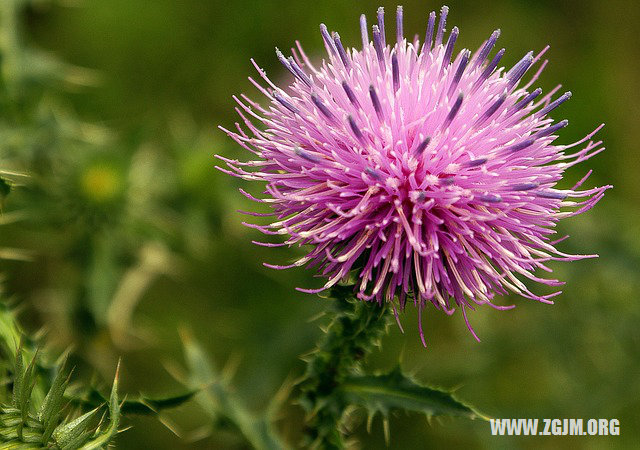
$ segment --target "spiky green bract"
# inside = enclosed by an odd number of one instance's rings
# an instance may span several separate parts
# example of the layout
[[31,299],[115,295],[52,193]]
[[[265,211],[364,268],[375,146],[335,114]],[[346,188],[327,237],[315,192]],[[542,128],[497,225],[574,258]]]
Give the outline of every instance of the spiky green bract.
[[32,448],[75,449],[94,449],[106,447],[115,437],[120,417],[119,402],[117,391],[118,378],[116,374],[109,402],[109,421],[103,426],[95,423],[96,418],[103,408],[96,408],[75,418],[69,415],[60,420],[64,407],[65,400],[64,396],[69,380],[64,368],[64,361],[58,368],[44,400],[40,405],[33,401],[32,393],[35,385],[46,383],[37,373],[36,354],[27,365],[24,361],[23,351],[20,347],[16,353],[15,363],[12,375],[13,379],[13,392],[11,404],[0,405],[0,447]]
[[190,389],[201,391],[195,398],[210,418],[212,423],[227,423],[236,428],[253,447],[258,450],[284,450],[290,447],[278,437],[273,424],[273,416],[279,408],[281,400],[280,396],[276,395],[264,414],[258,415],[248,410],[239,396],[232,391],[229,378],[219,374],[213,363],[197,341],[184,331],[182,334],[185,357],[188,373],[187,379],[184,381]]
[[15,313],[2,302],[0,308],[0,353],[2,357],[0,366],[4,378],[11,381],[0,387],[0,448],[41,449],[56,449],[60,450],[105,448],[117,434],[120,417],[120,402],[117,391],[118,377],[117,372],[108,403],[108,420],[96,424],[98,416],[104,411],[104,404],[86,413],[79,412],[67,413],[65,406],[68,399],[64,396],[71,376],[66,369],[66,357],[53,370],[50,378],[48,367],[42,362],[39,352],[33,350],[31,342],[24,337],[16,320]]
[[380,344],[381,338],[385,335],[392,315],[388,306],[375,303],[366,303],[355,299],[353,295],[354,290],[352,286],[335,286],[330,293],[335,300],[332,312],[333,316],[315,351],[308,356],[306,373],[300,385],[301,393],[300,402],[307,413],[307,424],[304,445],[316,448],[340,449],[345,446],[343,431],[340,426],[343,422],[344,411],[349,405],[348,399],[343,394],[341,386],[347,379],[359,373],[364,357]]
[[38,419],[44,426],[42,441],[48,442],[57,424],[63,408],[64,399],[64,395],[70,379],[70,374],[66,375],[65,369],[66,357],[59,367],[50,388],[38,413]]

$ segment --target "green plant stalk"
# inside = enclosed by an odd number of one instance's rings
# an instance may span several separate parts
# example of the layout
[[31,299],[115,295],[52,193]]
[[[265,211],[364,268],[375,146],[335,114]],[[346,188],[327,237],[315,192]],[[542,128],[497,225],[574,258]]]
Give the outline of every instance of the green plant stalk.
[[332,289],[331,295],[335,300],[330,322],[317,347],[308,358],[306,373],[300,384],[300,403],[307,412],[304,445],[315,448],[340,449],[345,447],[343,432],[344,428],[345,410],[349,405],[339,386],[350,377],[360,373],[362,361],[374,348],[379,347],[381,339],[386,333],[391,319],[390,306],[364,302],[355,298],[353,286],[338,286]]
[[258,450],[280,450],[286,448],[286,445],[280,441],[272,427],[271,420],[267,417],[257,416],[249,412],[238,398],[230,392],[229,388],[222,383],[213,382],[207,391],[207,394],[212,396],[219,406],[220,410],[230,422],[234,424],[251,445]]
[[[187,383],[189,387],[195,391],[202,391],[194,396],[213,421],[223,420],[235,426],[240,434],[257,450],[281,450],[289,448],[286,444],[278,438],[276,431],[273,426],[272,414],[269,410],[263,415],[254,414],[248,410],[239,396],[230,389],[229,382],[218,374],[212,362],[201,347],[187,332],[183,330],[182,337],[189,375]],[[274,405],[279,404],[276,398]]]

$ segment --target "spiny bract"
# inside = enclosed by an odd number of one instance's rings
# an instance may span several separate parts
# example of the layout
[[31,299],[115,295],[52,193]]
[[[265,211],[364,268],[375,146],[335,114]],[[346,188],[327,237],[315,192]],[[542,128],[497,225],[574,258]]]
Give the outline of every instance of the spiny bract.
[[[329,59],[315,68],[298,43],[289,59],[276,49],[277,57],[295,78],[287,90],[277,87],[254,62],[267,87],[249,79],[271,101],[266,109],[243,95],[236,108],[249,132],[223,130],[258,159],[243,163],[218,156],[229,165],[222,171],[249,180],[265,181],[267,198],[259,200],[242,191],[248,198],[270,204],[278,220],[266,226],[247,224],[265,233],[289,236],[283,244],[262,243],[267,246],[310,244],[310,253],[290,266],[266,266],[280,268],[306,265],[315,266],[328,280],[320,290],[300,289],[316,293],[352,276],[357,277],[357,296],[363,300],[390,301],[402,308],[410,297],[421,314],[427,302],[451,315],[459,307],[470,329],[466,310],[485,303],[500,309],[513,307],[493,305],[493,296],[509,291],[550,304],[552,295],[535,295],[516,275],[554,287],[562,282],[533,275],[536,269],[551,270],[544,264],[550,260],[576,260],[593,255],[569,255],[557,250],[549,237],[557,220],[589,210],[610,186],[577,190],[590,173],[571,189],[555,189],[566,169],[603,151],[602,143],[590,141],[599,128],[572,145],[554,145],[557,132],[569,123],[565,120],[556,123],[548,114],[571,96],[570,91],[551,101],[558,88],[541,97],[542,89],[528,90],[545,66],[545,60],[525,83],[523,76],[538,63],[546,49],[536,55],[531,51],[510,69],[498,68],[504,49],[489,57],[500,34],[498,29],[473,53],[465,49],[451,60],[458,30],[455,26],[444,41],[448,8],[444,6],[437,22],[434,11],[429,16],[424,42],[404,38],[402,7],[398,7],[394,42],[386,42],[383,8],[379,8],[370,39],[365,15],[360,18],[363,49],[345,48],[337,32],[330,34],[325,25],[319,26]],[[573,152],[566,151],[583,143],[583,149]],[[263,124],[259,127],[251,123],[250,117]]]

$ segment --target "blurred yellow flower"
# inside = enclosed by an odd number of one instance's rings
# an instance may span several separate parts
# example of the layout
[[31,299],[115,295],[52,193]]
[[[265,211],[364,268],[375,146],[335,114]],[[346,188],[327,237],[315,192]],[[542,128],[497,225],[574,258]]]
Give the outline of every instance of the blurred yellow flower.
[[118,194],[120,190],[121,180],[120,174],[114,168],[103,164],[99,164],[88,168],[81,177],[81,185],[82,191],[87,198],[97,203],[104,203],[113,200]]

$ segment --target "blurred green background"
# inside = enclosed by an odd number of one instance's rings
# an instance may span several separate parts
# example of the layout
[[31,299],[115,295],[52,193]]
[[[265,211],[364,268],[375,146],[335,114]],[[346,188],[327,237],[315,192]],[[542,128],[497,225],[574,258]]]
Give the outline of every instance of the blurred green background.
[[[262,248],[250,244],[260,234],[239,224],[245,219],[235,210],[255,208],[236,189],[241,186],[257,193],[259,189],[215,171],[213,153],[243,159],[248,155],[215,127],[219,124],[231,128],[236,120],[231,94],[245,93],[261,99],[246,77],[255,73],[248,59],[253,56],[274,80],[290,81],[274,56],[274,47],[290,49],[297,38],[313,58],[324,53],[317,25],[323,21],[349,45],[359,45],[358,17],[363,11],[371,20],[379,3],[393,13],[396,2],[311,2],[171,0],[71,0],[63,2],[33,1],[18,14],[22,43],[11,48],[11,32],[2,34],[4,76],[0,144],[2,168],[30,174],[15,180],[20,186],[4,207],[0,246],[10,259],[0,261],[6,289],[23,305],[22,317],[32,331],[44,326],[53,345],[62,350],[71,344],[77,352],[79,372],[111,378],[118,356],[123,356],[122,391],[160,395],[184,390],[170,373],[183,360],[179,328],[189,329],[219,365],[239,360],[232,385],[251,408],[262,409],[287,377],[299,377],[304,367],[299,358],[320,337],[319,323],[308,321],[324,309],[326,300],[295,291],[293,287],[320,285],[309,270],[271,271],[260,263],[289,261],[299,250]],[[483,307],[469,318],[483,343],[474,341],[459,314],[449,317],[431,310],[425,313],[427,350],[420,345],[414,308],[403,313],[404,335],[394,325],[380,352],[368,361],[370,368],[388,369],[398,361],[422,381],[448,388],[458,387],[458,395],[492,417],[528,418],[619,418],[621,437],[491,437],[487,422],[448,419],[429,423],[421,416],[402,413],[392,416],[390,448],[633,448],[640,440],[640,203],[639,162],[640,8],[635,1],[589,1],[450,2],[449,30],[455,24],[462,30],[456,49],[475,48],[496,28],[503,29],[499,44],[508,50],[503,62],[508,67],[528,51],[550,44],[549,65],[538,83],[546,92],[560,82],[575,95],[554,115],[571,120],[560,141],[570,143],[605,122],[600,134],[608,151],[569,171],[564,182],[568,188],[593,167],[588,185],[615,185],[593,211],[560,224],[558,234],[573,236],[559,246],[565,252],[600,254],[600,259],[550,265],[567,284],[554,307],[512,297],[518,308],[504,313]],[[247,448],[248,444],[222,426],[208,430],[211,421],[193,401],[161,416],[182,439],[154,418],[130,416],[125,424],[134,426],[118,438],[119,448]],[[428,13],[442,4],[405,0],[405,32],[423,34]],[[294,405],[283,408],[277,427],[292,444],[298,441],[302,412]],[[354,430],[363,448],[386,448],[379,417],[369,433],[362,422]],[[39,50],[31,60],[10,52],[19,49]]]

